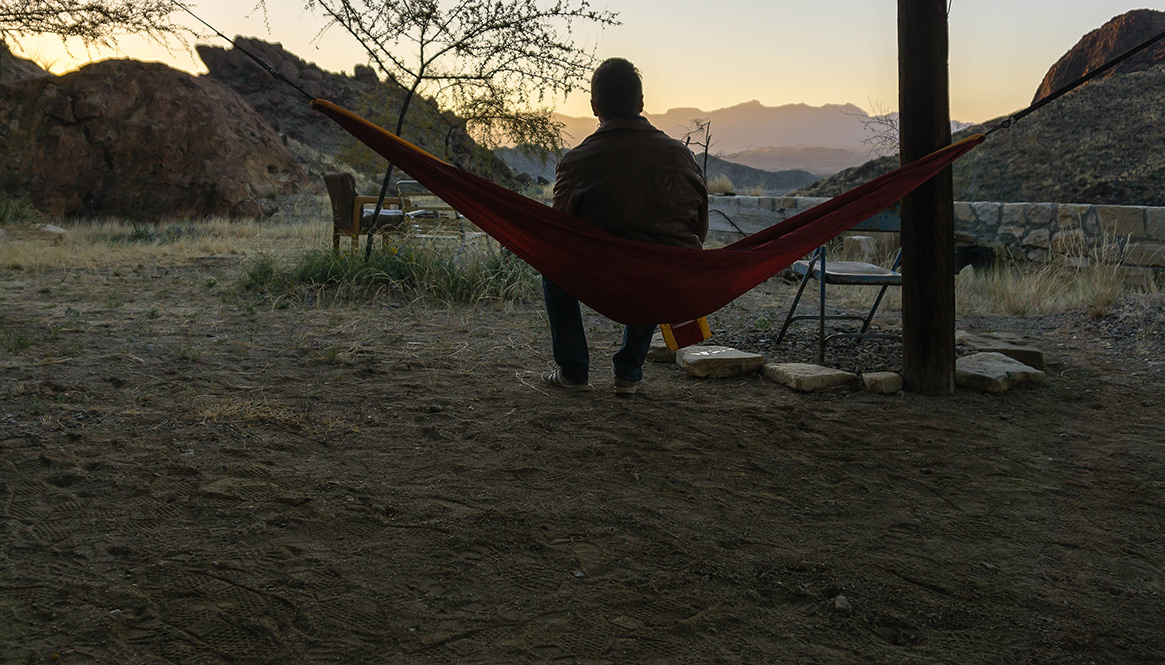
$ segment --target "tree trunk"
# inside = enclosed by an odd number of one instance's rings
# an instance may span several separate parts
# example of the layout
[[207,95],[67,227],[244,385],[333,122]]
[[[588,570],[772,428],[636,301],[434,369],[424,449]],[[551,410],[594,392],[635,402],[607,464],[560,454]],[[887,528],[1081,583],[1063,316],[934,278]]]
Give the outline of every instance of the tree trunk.
[[[952,175],[950,167],[903,200],[901,210],[902,232],[903,376],[906,389],[926,395],[948,395],[954,392],[954,223]],[[900,159],[903,164],[951,144],[949,100],[947,0],[898,0],[900,115]]]

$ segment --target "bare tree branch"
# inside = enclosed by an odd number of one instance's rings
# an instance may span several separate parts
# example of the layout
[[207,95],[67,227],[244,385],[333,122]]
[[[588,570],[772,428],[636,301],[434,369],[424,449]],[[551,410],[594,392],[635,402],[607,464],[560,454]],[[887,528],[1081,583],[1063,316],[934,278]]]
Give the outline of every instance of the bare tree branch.
[[113,46],[119,35],[132,33],[143,34],[164,42],[167,37],[188,31],[170,21],[170,16],[180,8],[171,0],[0,0],[0,41],[18,41],[20,37],[51,34],[66,39],[72,37],[80,38],[86,45]]
[[552,121],[549,109],[539,108],[548,98],[566,95],[587,82],[595,61],[593,49],[579,45],[571,34],[576,23],[598,24],[599,28],[618,24],[614,13],[592,9],[589,0],[460,0],[445,2],[434,0],[304,0],[307,9],[318,9],[360,42],[368,54],[370,63],[386,78],[398,82],[407,92],[397,119],[398,134],[404,129],[409,105],[414,94],[426,95],[463,118],[464,129],[488,145],[507,139],[514,141],[535,140],[542,149],[555,150],[562,147],[561,126]]

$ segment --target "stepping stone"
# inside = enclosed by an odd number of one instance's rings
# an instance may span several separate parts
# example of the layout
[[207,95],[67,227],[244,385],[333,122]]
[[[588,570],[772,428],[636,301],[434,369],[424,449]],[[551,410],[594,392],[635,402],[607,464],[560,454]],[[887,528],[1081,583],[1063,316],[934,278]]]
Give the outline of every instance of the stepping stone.
[[657,331],[652,338],[646,360],[656,362],[663,362],[672,363],[676,362],[676,351],[672,350],[668,348],[661,333]]
[[765,377],[801,392],[813,392],[836,387],[846,387],[854,385],[858,382],[859,377],[852,373],[812,364],[800,363],[769,363],[764,366]]
[[860,375],[863,389],[869,392],[880,394],[894,394],[903,389],[903,379],[898,373],[892,372],[871,372]]
[[764,355],[740,351],[732,348],[720,346],[691,346],[676,351],[676,361],[686,372],[689,376],[700,377],[715,377],[728,378],[756,372],[764,366]]
[[1024,364],[1006,355],[996,352],[986,352],[957,358],[955,382],[959,386],[989,392],[1003,392],[1018,384],[1032,382],[1042,382],[1046,376],[1044,372]]
[[977,352],[986,353],[1001,353],[1031,367],[1039,369],[1044,367],[1043,353],[1040,349],[1029,345],[1028,340],[1011,333],[991,333],[973,334],[958,330],[956,334],[956,344],[966,346]]

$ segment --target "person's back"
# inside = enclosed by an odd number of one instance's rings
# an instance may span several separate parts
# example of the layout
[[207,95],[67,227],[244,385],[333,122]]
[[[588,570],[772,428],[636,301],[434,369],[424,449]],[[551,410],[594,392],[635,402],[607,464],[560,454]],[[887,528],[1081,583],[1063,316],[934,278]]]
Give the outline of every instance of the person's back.
[[[625,238],[699,249],[707,233],[708,204],[705,182],[691,152],[683,144],[651,126],[641,115],[643,108],[642,86],[638,70],[627,60],[613,58],[603,62],[592,77],[592,108],[601,126],[559,162],[554,190],[554,207]],[[542,375],[548,384],[571,390],[589,390],[589,354],[578,300],[543,276],[543,287],[557,368]],[[625,326],[622,346],[613,356],[616,394],[634,394],[640,387],[643,366],[655,326]]]
[[699,248],[707,232],[707,199],[703,178],[691,152],[686,146],[655,128],[644,117],[606,119],[597,131],[564,156],[559,165],[555,185],[555,207],[623,237],[661,244]]

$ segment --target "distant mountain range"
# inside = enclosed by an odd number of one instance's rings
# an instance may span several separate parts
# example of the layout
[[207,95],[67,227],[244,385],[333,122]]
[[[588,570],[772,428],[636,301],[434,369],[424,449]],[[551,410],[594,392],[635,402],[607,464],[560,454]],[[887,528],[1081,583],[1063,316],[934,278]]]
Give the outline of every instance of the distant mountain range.
[[[644,114],[652,124],[674,137],[682,139],[697,118],[710,123],[712,139],[711,153],[727,161],[767,171],[800,170],[823,176],[863,163],[881,154],[870,142],[876,131],[888,122],[896,122],[896,113],[884,116],[885,120],[873,117],[855,104],[829,104],[822,106],[791,104],[772,107],[755,100],[708,112],[695,108],[675,108],[659,114]],[[568,146],[575,145],[598,127],[594,117],[578,117],[556,114],[556,119],[563,123]],[[965,127],[966,123],[955,122],[951,124],[955,130]]]
[[[769,171],[727,161],[710,155],[708,159],[707,176],[709,181],[722,177],[727,178],[738,192],[758,189],[770,195],[780,195],[812,183],[822,176],[803,170],[787,170]],[[552,156],[544,160],[528,156],[515,148],[501,148],[494,151],[497,155],[519,173],[524,173],[535,179],[541,178],[549,182],[554,181],[557,158]],[[702,164],[703,158],[702,153],[696,155],[697,161]]]

